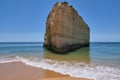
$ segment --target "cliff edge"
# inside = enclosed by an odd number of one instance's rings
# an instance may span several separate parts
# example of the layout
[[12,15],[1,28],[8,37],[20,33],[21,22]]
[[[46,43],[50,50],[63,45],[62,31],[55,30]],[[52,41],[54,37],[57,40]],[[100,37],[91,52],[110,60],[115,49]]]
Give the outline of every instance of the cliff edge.
[[53,7],[51,12],[49,14],[47,18],[46,25],[46,32],[44,36],[44,47],[48,48],[49,50],[54,51],[59,53],[63,53],[83,47],[89,46],[89,41],[90,31],[88,25],[83,21],[82,17],[78,15],[77,11],[71,6],[69,6],[67,2],[57,2]]

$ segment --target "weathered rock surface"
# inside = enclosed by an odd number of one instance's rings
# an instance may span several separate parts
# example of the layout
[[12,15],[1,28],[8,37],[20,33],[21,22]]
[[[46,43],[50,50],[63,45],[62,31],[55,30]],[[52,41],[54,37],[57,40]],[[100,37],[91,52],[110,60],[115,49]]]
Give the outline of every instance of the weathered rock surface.
[[80,17],[75,9],[73,9],[73,7],[68,5],[68,3],[66,2],[60,3],[62,2],[57,2],[52,9],[53,10],[49,13],[46,24],[46,32],[44,38],[44,46],[48,48],[48,49],[56,52],[63,53],[73,50],[75,50],[75,49],[87,46],[89,46],[89,37],[90,33],[88,25],[83,21],[82,17]]

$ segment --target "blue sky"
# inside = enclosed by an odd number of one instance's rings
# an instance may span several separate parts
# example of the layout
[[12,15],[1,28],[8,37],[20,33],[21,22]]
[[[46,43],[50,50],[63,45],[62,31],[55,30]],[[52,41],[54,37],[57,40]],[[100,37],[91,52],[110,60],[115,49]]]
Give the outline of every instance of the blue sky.
[[77,10],[79,14],[89,26],[90,28],[90,41],[93,42],[99,41],[100,42],[120,42],[120,0],[0,0],[0,42],[40,42],[44,40],[44,36],[46,25],[45,25],[47,17],[54,4],[59,1],[60,2],[66,1],[71,5]]

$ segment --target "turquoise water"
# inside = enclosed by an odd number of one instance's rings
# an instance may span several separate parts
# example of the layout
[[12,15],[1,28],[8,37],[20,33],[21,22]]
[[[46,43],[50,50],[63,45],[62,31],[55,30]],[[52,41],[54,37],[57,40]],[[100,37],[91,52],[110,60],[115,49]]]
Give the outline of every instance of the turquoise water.
[[70,54],[62,55],[53,53],[43,48],[43,43],[37,42],[32,42],[22,43],[22,42],[2,43],[1,41],[0,46],[0,63],[4,63],[16,61],[21,61],[28,65],[40,68],[52,70],[63,74],[67,74],[74,77],[84,77],[93,79],[98,80],[120,80],[120,43],[111,42],[94,42],[90,43],[90,47],[82,48],[73,52],[68,53]]
[[108,64],[118,64],[120,67],[120,43],[116,42],[110,42],[112,43],[108,42],[104,43],[106,42],[100,42],[98,43],[91,43],[90,50],[91,62],[101,62],[103,65],[103,63]]

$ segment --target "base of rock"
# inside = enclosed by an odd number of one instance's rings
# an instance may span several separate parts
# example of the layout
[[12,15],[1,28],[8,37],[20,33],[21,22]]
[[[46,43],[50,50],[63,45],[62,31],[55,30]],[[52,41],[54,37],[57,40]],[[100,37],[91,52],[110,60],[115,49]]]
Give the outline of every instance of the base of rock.
[[55,53],[59,53],[66,54],[72,51],[74,51],[81,48],[85,47],[89,47],[89,44],[80,44],[68,45],[64,47],[60,48],[56,48],[56,47],[49,45],[45,45],[44,43],[44,47],[51,51]]

